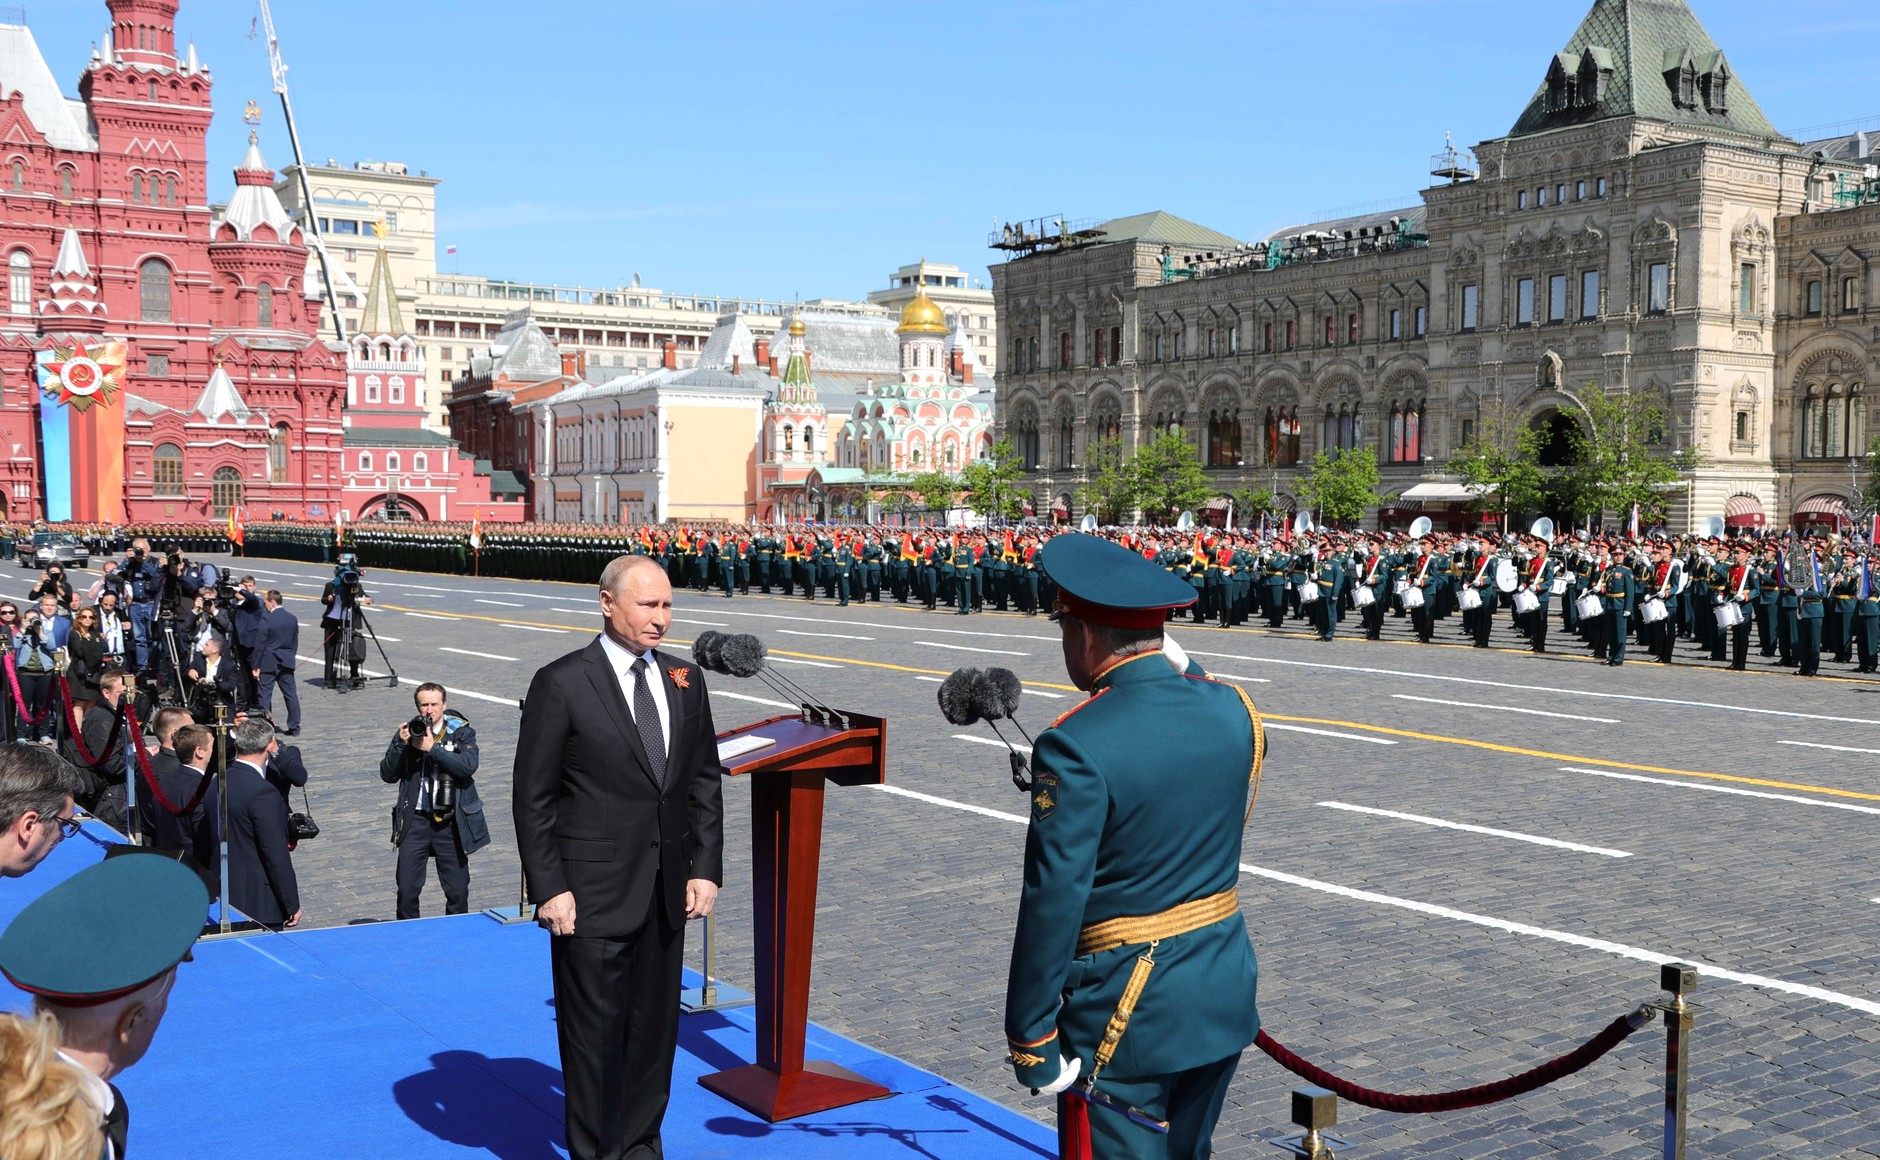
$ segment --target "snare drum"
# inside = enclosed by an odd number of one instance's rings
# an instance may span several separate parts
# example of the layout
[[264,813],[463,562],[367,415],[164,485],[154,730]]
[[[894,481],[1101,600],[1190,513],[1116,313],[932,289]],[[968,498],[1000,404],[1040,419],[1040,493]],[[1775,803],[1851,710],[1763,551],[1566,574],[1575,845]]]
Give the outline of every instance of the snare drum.
[[1306,580],[1299,583],[1297,587],[1300,603],[1305,604],[1316,602],[1321,596],[1319,584],[1312,580]]
[[1483,602],[1480,591],[1473,587],[1464,587],[1459,594],[1459,607],[1464,610],[1472,610],[1480,608]]
[[1597,594],[1587,593],[1579,598],[1575,605],[1578,615],[1583,619],[1593,619],[1599,617],[1603,611],[1603,604],[1601,599]]
[[1421,587],[1406,587],[1402,594],[1402,604],[1406,610],[1421,608],[1425,603],[1425,593]]
[[1568,578],[1564,576],[1556,576],[1550,586],[1550,592],[1551,596],[1557,597],[1565,595],[1568,587]]
[[1744,622],[1743,606],[1735,601],[1731,600],[1717,606],[1715,610],[1715,616],[1718,627],[1727,629],[1734,627]]
[[1353,603],[1356,608],[1365,608],[1376,602],[1376,595],[1374,589],[1368,585],[1359,585],[1353,591]]
[[1514,593],[1512,600],[1514,611],[1518,614],[1527,614],[1538,610],[1540,602],[1537,596],[1533,592],[1524,590]]
[[1665,602],[1661,598],[1654,596],[1642,601],[1639,607],[1640,618],[1643,623],[1654,624],[1666,619],[1668,612]]
[[1400,597],[1404,596],[1410,588],[1409,580],[1400,579],[1394,582],[1393,588],[1394,594]]

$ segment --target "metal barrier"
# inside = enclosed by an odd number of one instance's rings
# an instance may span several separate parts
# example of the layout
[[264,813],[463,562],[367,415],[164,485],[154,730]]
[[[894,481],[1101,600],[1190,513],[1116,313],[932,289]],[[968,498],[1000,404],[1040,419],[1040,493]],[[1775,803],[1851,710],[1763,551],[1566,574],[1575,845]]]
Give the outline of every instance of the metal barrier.
[[753,997],[745,996],[720,999],[718,981],[714,974],[713,920],[708,913],[701,920],[702,956],[701,987],[682,989],[680,1004],[682,1014],[693,1014],[752,1006],[756,1002]]
[[1255,1044],[1285,1067],[1316,1082],[1292,1090],[1292,1118],[1304,1132],[1268,1140],[1271,1144],[1307,1160],[1337,1160],[1333,1148],[1350,1148],[1351,1143],[1325,1131],[1337,1122],[1339,1094],[1367,1106],[1405,1113],[1430,1113],[1485,1105],[1514,1097],[1564,1077],[1591,1063],[1661,1011],[1667,1028],[1665,1075],[1663,1160],[1683,1160],[1685,1154],[1690,1042],[1696,1008],[1687,998],[1698,987],[1698,968],[1687,963],[1662,964],[1658,980],[1670,997],[1642,1004],[1575,1050],[1512,1078],[1457,1091],[1415,1096],[1386,1093],[1364,1088],[1305,1061],[1262,1031]]

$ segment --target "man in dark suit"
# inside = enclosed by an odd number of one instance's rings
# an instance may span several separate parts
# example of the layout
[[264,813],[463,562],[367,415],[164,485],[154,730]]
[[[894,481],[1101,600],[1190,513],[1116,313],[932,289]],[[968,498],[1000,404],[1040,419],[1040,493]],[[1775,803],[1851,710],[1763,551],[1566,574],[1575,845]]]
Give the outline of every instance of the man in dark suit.
[[278,684],[284,697],[287,713],[287,726],[284,732],[291,737],[299,734],[300,707],[295,680],[299,627],[298,619],[282,606],[283,599],[279,590],[269,590],[264,600],[264,613],[261,637],[255,652],[251,674],[257,682],[257,703],[262,710],[271,713],[273,691]]
[[273,929],[296,926],[302,918],[297,883],[289,852],[288,811],[284,796],[269,782],[266,772],[267,760],[277,744],[272,726],[260,719],[249,719],[230,731],[229,741],[236,758],[229,766],[227,785],[229,904],[251,919]]
[[[125,735],[119,724],[119,706],[126,691],[127,675],[120,669],[106,669],[99,676],[100,698],[86,713],[81,723],[79,739],[84,746],[73,745],[75,763],[87,768],[98,783],[98,796],[91,812],[107,824],[121,830],[126,828],[127,816]],[[88,751],[93,761],[84,760]]]
[[516,750],[513,804],[518,845],[537,919],[551,931],[551,962],[566,1099],[567,1144],[573,1160],[658,1157],[676,1042],[684,921],[711,913],[722,876],[722,776],[709,701],[698,667],[674,662],[658,649],[672,619],[672,590],[665,572],[648,556],[612,560],[600,578],[603,634],[582,650],[565,655],[537,672],[529,689]]
[[213,734],[205,727],[185,723],[172,735],[173,752],[160,752],[151,758],[152,772],[165,800],[155,803],[153,823],[148,830],[150,844],[158,849],[182,850],[213,877],[219,875],[218,838],[219,805],[214,776],[207,770],[213,749]]
[[252,575],[244,575],[239,582],[232,608],[232,648],[240,679],[240,705],[254,704],[256,697],[256,686],[253,671],[256,667],[254,656],[262,639],[266,610],[256,590],[256,581]]

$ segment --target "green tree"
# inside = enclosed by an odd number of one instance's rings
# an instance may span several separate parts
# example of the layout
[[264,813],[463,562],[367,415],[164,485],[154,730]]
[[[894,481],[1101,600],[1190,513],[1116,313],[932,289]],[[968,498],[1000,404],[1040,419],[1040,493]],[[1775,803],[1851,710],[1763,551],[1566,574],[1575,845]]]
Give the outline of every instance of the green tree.
[[955,476],[942,472],[924,472],[908,477],[904,485],[905,490],[923,507],[930,511],[944,511],[955,506],[961,490],[961,483]]
[[1864,508],[1869,511],[1880,509],[1880,433],[1870,438],[1865,457],[1865,465],[1867,476],[1861,495],[1861,501]]
[[1499,418],[1483,422],[1448,461],[1447,472],[1458,476],[1473,495],[1467,506],[1471,513],[1497,509],[1506,513],[1536,510],[1545,500],[1546,472],[1538,462],[1543,445],[1543,434],[1529,425],[1517,428],[1510,447]]
[[1329,523],[1348,523],[1360,520],[1368,508],[1380,505],[1387,498],[1378,491],[1380,477],[1375,452],[1367,447],[1318,452],[1309,472],[1301,482],[1301,498],[1309,508],[1316,509],[1320,520]]
[[1163,431],[1151,442],[1139,448],[1128,464],[1128,471],[1133,480],[1134,506],[1141,508],[1147,523],[1172,523],[1180,512],[1198,508],[1212,496],[1214,488],[1188,439],[1178,431]]
[[991,520],[1010,520],[1020,515],[1023,490],[1019,483],[1024,474],[1024,469],[1010,440],[1000,440],[990,448],[988,456],[967,465],[959,475],[959,484],[968,494],[972,508]]
[[1267,487],[1250,486],[1232,490],[1227,497],[1233,505],[1233,519],[1236,524],[1255,524],[1260,514],[1274,510],[1276,497],[1275,492]]
[[1125,462],[1120,439],[1112,437],[1094,441],[1087,447],[1085,459],[1088,482],[1079,489],[1078,501],[1087,511],[1096,514],[1100,523],[1113,524],[1122,522],[1124,516],[1136,506],[1136,494],[1133,473]]
[[1663,521],[1678,482],[1705,463],[1696,451],[1665,452],[1666,410],[1652,397],[1619,390],[1606,390],[1590,382],[1576,394],[1585,408],[1585,424],[1576,424],[1571,433],[1575,461],[1564,474],[1566,498],[1575,515],[1586,519],[1605,511],[1628,516],[1636,504],[1643,524]]

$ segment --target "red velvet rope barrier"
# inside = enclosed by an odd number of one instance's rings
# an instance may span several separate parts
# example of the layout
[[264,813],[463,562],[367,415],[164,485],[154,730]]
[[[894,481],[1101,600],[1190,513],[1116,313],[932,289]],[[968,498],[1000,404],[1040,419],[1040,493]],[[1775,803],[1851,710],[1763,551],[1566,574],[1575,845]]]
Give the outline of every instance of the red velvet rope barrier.
[[[142,743],[133,746],[141,776],[157,802],[171,815],[180,817],[195,810],[204,799],[207,790],[214,781],[214,775],[203,770],[198,787],[186,805],[179,808],[169,800],[155,777],[148,753]],[[134,737],[141,736],[140,727],[133,705],[127,700],[123,707],[126,723]]]
[[[86,744],[80,728],[73,728],[70,736],[76,752],[84,764],[97,771],[104,763],[105,758],[92,756]],[[121,709],[114,718],[112,729],[103,747],[104,754],[108,756],[117,745],[124,727],[124,714]],[[56,679],[57,699],[61,702],[69,720],[71,715],[72,701],[67,680],[62,674]]]
[[1651,1008],[1642,1006],[1628,1015],[1622,1016],[1575,1050],[1513,1077],[1455,1091],[1414,1095],[1404,1095],[1377,1091],[1345,1080],[1298,1056],[1262,1029],[1256,1036],[1255,1045],[1288,1070],[1355,1103],[1380,1110],[1404,1113],[1435,1113],[1464,1109],[1502,1101],[1534,1090],[1579,1071],[1608,1052],[1651,1018]]

